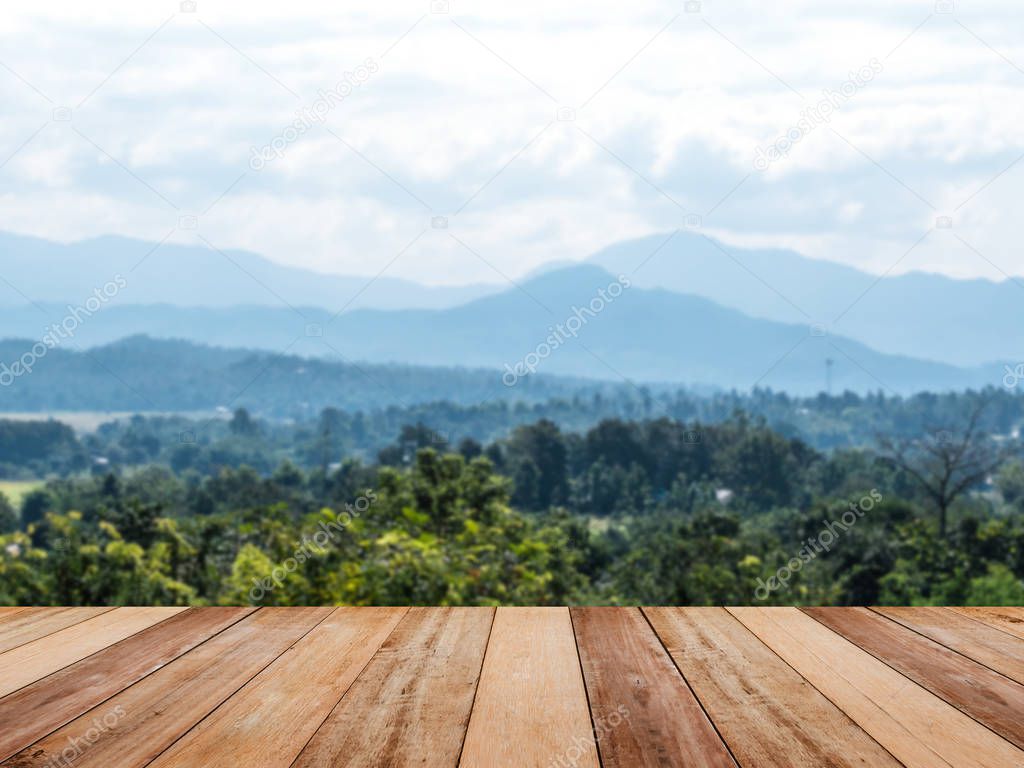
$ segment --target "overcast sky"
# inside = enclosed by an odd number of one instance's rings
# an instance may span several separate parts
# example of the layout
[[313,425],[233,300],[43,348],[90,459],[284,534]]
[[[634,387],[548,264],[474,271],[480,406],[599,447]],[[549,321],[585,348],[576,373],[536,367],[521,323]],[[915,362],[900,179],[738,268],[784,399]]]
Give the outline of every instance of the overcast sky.
[[[177,2],[44,1],[6,5],[0,23],[0,229],[65,241],[113,233],[254,250],[276,261],[338,273],[404,276],[430,283],[496,282],[554,260],[578,260],[614,241],[689,226],[731,243],[791,247],[809,256],[846,262],[877,273],[923,270],[996,279],[1024,273],[1019,227],[1024,194],[1024,48],[1024,17],[1013,4],[902,2],[525,2],[229,2],[198,0],[194,12]],[[797,139],[783,154],[767,149],[787,132]],[[347,81],[352,81],[326,103],[317,95]],[[303,131],[285,132],[298,119]]]

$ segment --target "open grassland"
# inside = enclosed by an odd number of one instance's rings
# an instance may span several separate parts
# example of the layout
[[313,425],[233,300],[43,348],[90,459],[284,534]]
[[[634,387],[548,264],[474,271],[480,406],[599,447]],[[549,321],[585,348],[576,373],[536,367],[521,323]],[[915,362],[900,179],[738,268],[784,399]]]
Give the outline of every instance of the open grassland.
[[31,491],[43,485],[43,481],[39,480],[29,481],[10,481],[0,480],[0,490],[16,508],[20,506],[22,498]]
[[[128,419],[140,412],[128,411],[42,411],[40,412],[0,412],[0,419],[20,421],[44,421],[52,419],[68,425],[79,434],[94,432],[102,424],[115,421]],[[146,416],[177,415],[192,418],[225,418],[231,414],[224,414],[213,411],[185,411],[181,412],[145,412],[141,414]]]

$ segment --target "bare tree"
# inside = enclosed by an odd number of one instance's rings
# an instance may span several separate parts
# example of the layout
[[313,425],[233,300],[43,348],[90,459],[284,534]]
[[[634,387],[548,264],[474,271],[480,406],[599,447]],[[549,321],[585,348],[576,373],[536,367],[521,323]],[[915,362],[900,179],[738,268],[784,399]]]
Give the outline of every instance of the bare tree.
[[878,443],[893,462],[915,479],[938,510],[940,537],[946,537],[948,511],[958,498],[981,483],[998,468],[1004,457],[1003,451],[977,426],[988,401],[982,401],[972,411],[963,430],[931,429],[925,437],[907,440],[896,440],[881,436]]

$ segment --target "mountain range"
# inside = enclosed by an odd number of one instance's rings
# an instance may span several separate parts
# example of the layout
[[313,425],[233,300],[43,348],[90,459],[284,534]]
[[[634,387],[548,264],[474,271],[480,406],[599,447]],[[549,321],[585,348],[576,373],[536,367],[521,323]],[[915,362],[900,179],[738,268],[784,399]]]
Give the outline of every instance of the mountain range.
[[[646,382],[746,390],[759,385],[809,395],[827,388],[905,393],[1000,384],[1004,368],[1019,356],[1022,329],[1013,321],[1018,282],[963,281],[922,273],[879,278],[839,264],[801,257],[793,252],[733,248],[693,232],[626,241],[600,251],[583,264],[553,265],[513,284],[436,288],[390,278],[328,276],[276,264],[251,253],[167,244],[155,245],[111,236],[67,245],[0,234],[0,337],[36,339],[49,323],[58,322],[114,274],[124,275],[127,283],[117,296],[77,327],[68,349],[105,345],[135,334],[358,363],[467,367],[497,370],[521,387],[524,359],[536,373],[629,383]],[[630,285],[569,335],[556,331],[621,277]]]
[[420,308],[452,306],[496,289],[483,285],[430,287],[384,275],[372,280],[367,277],[330,275],[278,264],[249,251],[220,248],[197,239],[196,245],[160,244],[116,236],[106,236],[68,244],[0,232],[0,307],[22,306],[29,300],[43,304],[85,301],[97,289],[120,273],[127,283],[119,303],[214,307],[223,308],[244,305],[280,306],[284,304],[315,306],[336,311],[363,307],[386,308]]
[[627,385],[539,375],[512,389],[503,386],[495,371],[453,367],[356,364],[337,359],[311,359],[296,355],[200,345],[191,342],[135,336],[90,349],[55,349],[33,362],[32,371],[11,378],[3,372],[31,346],[31,339],[0,340],[0,413],[72,411],[206,412],[243,406],[280,418],[311,418],[328,406],[350,411],[408,407],[443,401],[467,405],[500,400],[519,405],[576,397],[612,396]]
[[[842,264],[806,257],[789,250],[737,248],[693,232],[681,231],[674,235],[659,235],[617,243],[593,255],[589,261],[613,272],[627,272],[637,285],[695,294],[755,317],[779,321],[820,324],[830,332],[848,337],[882,352],[914,356],[955,365],[978,365],[1002,359],[1024,359],[1024,328],[1021,309],[1024,304],[1024,279],[1009,277],[998,282],[982,279],[959,280],[937,274],[914,272],[879,277]],[[964,258],[983,259],[963,246]]]

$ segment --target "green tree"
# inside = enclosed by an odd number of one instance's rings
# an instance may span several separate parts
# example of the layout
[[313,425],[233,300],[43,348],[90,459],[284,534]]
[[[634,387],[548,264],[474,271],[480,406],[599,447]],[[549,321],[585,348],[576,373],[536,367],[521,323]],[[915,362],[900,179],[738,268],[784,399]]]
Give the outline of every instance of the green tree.
[[18,514],[9,500],[6,495],[0,492],[0,534],[5,534],[13,532],[18,528],[20,520]]

